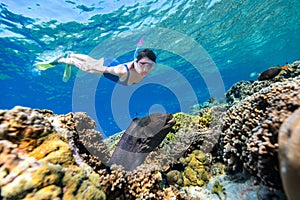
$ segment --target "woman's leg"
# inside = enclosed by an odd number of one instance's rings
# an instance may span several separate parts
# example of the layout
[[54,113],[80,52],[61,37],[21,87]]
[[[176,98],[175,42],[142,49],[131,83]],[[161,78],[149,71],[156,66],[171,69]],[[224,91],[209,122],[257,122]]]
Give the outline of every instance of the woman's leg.
[[76,54],[72,53],[68,55],[69,56],[65,58],[63,57],[58,59],[57,62],[59,63],[63,63],[75,66],[84,71],[91,73],[102,75],[106,67],[104,65],[103,67],[104,59],[102,58],[98,60],[91,57],[87,55],[81,54]]

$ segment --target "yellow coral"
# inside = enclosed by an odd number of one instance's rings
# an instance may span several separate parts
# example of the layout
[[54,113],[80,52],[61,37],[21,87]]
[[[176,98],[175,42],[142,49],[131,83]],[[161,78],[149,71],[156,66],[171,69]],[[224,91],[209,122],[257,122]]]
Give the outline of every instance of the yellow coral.
[[196,169],[200,167],[201,167],[202,163],[200,162],[199,161],[196,157],[195,154],[191,154],[190,156],[190,160],[188,166],[189,166],[194,169]]
[[200,186],[200,187],[205,185],[205,182],[203,180],[199,179],[197,181],[197,185]]
[[43,188],[42,188],[34,193],[30,193],[26,195],[26,196],[23,200],[41,199],[60,199],[61,193],[62,193],[62,189],[59,187],[55,185],[50,185]]
[[173,114],[174,119],[175,117],[176,123],[173,127],[173,131],[176,132],[181,128],[195,128],[193,127],[203,128],[207,127],[210,124],[211,120],[211,114],[209,110],[208,112],[203,115],[204,116],[199,116],[189,115],[182,112],[177,113]]
[[59,134],[55,133],[49,135],[41,145],[37,147],[31,152],[27,155],[34,157],[39,160],[41,160],[55,164],[60,164],[63,166],[67,166],[74,163],[74,159],[73,154],[68,144],[62,140],[62,138]]
[[176,135],[174,133],[170,132],[166,135],[165,140],[167,140],[172,143],[175,139],[176,137]]
[[207,158],[206,153],[205,155],[202,151],[198,150],[194,150],[193,153],[199,162],[204,163],[207,161]]
[[187,186],[191,185],[195,185],[195,186],[197,185],[197,181],[198,181],[197,177],[195,173],[191,167],[187,166],[184,171],[183,174],[184,185]]
[[205,183],[207,183],[209,179],[209,175],[208,170],[209,172],[208,166],[210,161],[209,160],[206,154],[199,150],[194,150],[188,157],[184,158],[180,158],[180,162],[185,166],[185,170],[182,174],[183,178],[183,185],[186,186],[194,185],[201,186],[205,185]]
[[90,174],[89,176],[85,176],[85,172],[79,168],[74,168],[71,170],[67,170],[64,177],[63,178],[63,184],[66,191],[64,193],[63,199],[106,199],[104,192],[101,189],[99,181],[99,175],[94,173],[95,174]]

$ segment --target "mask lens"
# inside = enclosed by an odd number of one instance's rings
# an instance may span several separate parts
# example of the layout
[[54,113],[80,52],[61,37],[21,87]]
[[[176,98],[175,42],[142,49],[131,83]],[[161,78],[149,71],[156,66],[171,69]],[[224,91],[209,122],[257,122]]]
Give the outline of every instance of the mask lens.
[[149,61],[147,60],[141,60],[137,62],[135,62],[135,67],[137,72],[142,75],[146,75],[145,74],[150,72],[155,65],[155,62],[154,62],[150,60]]
[[155,66],[155,63],[154,62],[150,62],[140,61],[142,62],[138,62],[139,66],[143,68],[151,68]]

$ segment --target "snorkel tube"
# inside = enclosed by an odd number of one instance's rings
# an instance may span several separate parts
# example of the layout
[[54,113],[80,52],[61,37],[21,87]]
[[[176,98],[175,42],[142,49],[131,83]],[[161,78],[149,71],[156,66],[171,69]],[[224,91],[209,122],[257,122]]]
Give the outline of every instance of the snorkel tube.
[[134,61],[134,67],[138,73],[142,75],[143,77],[145,74],[145,72],[141,69],[140,65],[139,67],[137,61],[138,51],[142,45],[144,41],[144,36],[142,36],[142,38],[138,41],[134,54],[134,59],[133,57]]
[[138,51],[142,45],[144,41],[144,36],[142,36],[142,38],[138,41],[134,54],[134,59],[136,62],[137,59]]

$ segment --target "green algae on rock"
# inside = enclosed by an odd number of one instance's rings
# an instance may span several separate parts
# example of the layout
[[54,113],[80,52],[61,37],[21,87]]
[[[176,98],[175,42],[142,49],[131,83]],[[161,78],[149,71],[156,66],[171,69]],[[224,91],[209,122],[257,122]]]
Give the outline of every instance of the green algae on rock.
[[176,124],[173,127],[173,132],[177,132],[180,128],[189,128],[194,129],[195,127],[199,128],[203,128],[208,126],[210,124],[211,120],[211,116],[209,110],[205,113],[206,114],[202,116],[194,115],[189,115],[182,112],[176,113],[173,115],[176,120]]
[[213,194],[217,194],[220,199],[221,200],[225,200],[226,198],[225,191],[224,193],[224,188],[222,184],[220,184],[220,182],[216,180],[213,186],[212,194],[213,192]]

